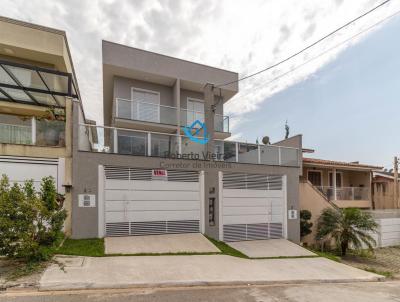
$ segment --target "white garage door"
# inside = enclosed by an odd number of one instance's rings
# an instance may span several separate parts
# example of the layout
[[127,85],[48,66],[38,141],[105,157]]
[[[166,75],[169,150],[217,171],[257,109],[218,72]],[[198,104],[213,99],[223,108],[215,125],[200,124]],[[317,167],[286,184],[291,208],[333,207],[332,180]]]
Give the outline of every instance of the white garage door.
[[200,220],[201,196],[200,191],[199,172],[170,170],[156,170],[157,174],[152,169],[140,169],[120,167],[107,167],[105,169],[105,189],[104,196],[105,206],[104,210],[105,218],[105,236],[127,236],[176,233],[194,233],[200,231]]
[[52,176],[54,179],[59,192],[63,192],[62,182],[64,170],[64,159],[35,158],[27,157],[22,157],[0,156],[0,176],[4,174],[8,177],[11,183],[17,183],[22,184],[28,180],[33,180],[36,189],[40,189],[40,184],[43,177]]
[[280,238],[284,237],[286,205],[285,188],[283,177],[279,175],[267,175],[236,173],[223,173],[222,206],[222,218],[223,224],[222,235],[222,239],[227,242],[231,241],[254,240]]

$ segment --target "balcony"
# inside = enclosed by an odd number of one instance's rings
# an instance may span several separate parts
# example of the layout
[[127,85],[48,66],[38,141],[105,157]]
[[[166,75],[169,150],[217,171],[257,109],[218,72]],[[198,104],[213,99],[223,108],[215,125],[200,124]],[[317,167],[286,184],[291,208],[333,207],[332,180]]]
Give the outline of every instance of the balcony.
[[38,120],[35,118],[26,118],[10,115],[0,114],[0,143],[6,144],[27,145],[49,147],[65,147],[65,121],[49,120]]
[[[84,151],[121,154],[130,155],[192,159],[207,160],[204,156],[206,150],[206,146],[190,141],[187,137],[180,135],[127,129],[111,127],[91,125],[80,125],[79,136],[79,150]],[[300,167],[300,153],[298,149],[293,148],[269,145],[259,145],[228,141],[215,140],[214,152],[218,160],[235,163],[260,164],[281,166]]]
[[370,193],[370,189],[366,187],[337,187],[335,193],[335,188],[332,186],[314,186],[327,197],[327,199],[333,202],[338,206],[342,208],[343,207],[350,207],[367,208],[371,208]]
[[[161,124],[169,126],[178,126],[178,108],[176,107],[161,105],[147,102],[132,100],[117,98],[116,101],[116,116],[118,119],[134,121],[139,121],[147,123]],[[204,121],[204,112],[198,112],[181,108],[179,111],[180,122],[180,126],[189,126],[196,120]],[[216,132],[229,133],[229,117],[218,114],[216,114],[214,120],[214,129]],[[175,129],[175,127],[171,127],[171,129]],[[144,128],[139,130],[145,130]]]

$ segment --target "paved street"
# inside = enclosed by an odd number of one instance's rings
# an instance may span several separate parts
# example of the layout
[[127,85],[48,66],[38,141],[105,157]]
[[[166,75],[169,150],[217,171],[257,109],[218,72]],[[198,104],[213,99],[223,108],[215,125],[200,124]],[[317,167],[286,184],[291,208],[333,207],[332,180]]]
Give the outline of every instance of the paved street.
[[328,283],[301,285],[283,285],[236,287],[215,287],[159,289],[132,289],[110,290],[97,290],[74,292],[35,292],[31,293],[17,292],[0,293],[0,302],[53,302],[51,301],[64,302],[100,301],[109,302],[145,302],[149,301],[156,302],[179,302],[214,301],[233,302],[237,301],[246,302],[268,302],[273,301],[308,302],[320,301],[329,302],[355,302],[359,301],[366,302],[371,302],[400,301],[400,282],[369,282],[338,284]]

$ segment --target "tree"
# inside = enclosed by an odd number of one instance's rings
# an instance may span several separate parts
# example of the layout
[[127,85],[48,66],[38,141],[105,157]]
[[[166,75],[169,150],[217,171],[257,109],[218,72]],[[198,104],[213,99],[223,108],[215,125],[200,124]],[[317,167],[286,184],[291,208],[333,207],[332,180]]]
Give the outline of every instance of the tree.
[[16,183],[10,186],[8,179],[4,174],[0,181],[0,254],[12,258],[22,258],[29,261],[37,261],[49,259],[51,249],[55,243],[62,235],[62,229],[64,221],[66,217],[66,212],[62,207],[62,199],[56,190],[54,180],[52,177],[43,178],[40,192],[36,192],[32,181],[28,181],[22,186]]
[[309,222],[312,216],[311,212],[307,210],[301,210],[300,213],[300,225],[301,237],[303,237],[311,233],[312,231],[311,229],[313,225],[313,223]]
[[319,240],[334,240],[335,243],[340,251],[342,256],[345,256],[350,245],[357,250],[362,248],[363,244],[368,247],[371,251],[376,244],[376,243],[370,233],[377,231],[377,224],[369,213],[361,211],[360,209],[352,208],[339,209],[325,208],[318,220],[316,239]]

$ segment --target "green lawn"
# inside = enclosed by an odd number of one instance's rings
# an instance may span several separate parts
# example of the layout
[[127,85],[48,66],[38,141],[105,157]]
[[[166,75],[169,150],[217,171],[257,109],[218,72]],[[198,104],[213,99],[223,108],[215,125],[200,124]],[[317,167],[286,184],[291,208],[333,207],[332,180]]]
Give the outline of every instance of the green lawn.
[[205,237],[212,242],[217,248],[221,250],[222,254],[228,255],[230,256],[244,258],[248,258],[248,257],[239,251],[235,249],[228,245],[224,242],[216,240],[207,236]]
[[67,238],[64,242],[62,246],[56,251],[57,254],[70,255],[89,256],[96,257],[100,257],[105,255],[104,248],[104,239],[71,239]]
[[[67,238],[64,242],[62,246],[56,250],[56,254],[67,255],[86,256],[97,257],[101,257],[106,256],[104,246],[104,239],[71,239]],[[207,237],[218,249],[220,249],[222,254],[243,258],[248,258],[248,257],[225,243],[211,238]],[[136,254],[136,256],[145,255],[198,255],[198,253],[179,253],[175,254],[171,253],[165,254]],[[216,253],[199,253],[202,254],[218,254]],[[123,256],[118,254],[119,255],[108,255],[111,256]]]

